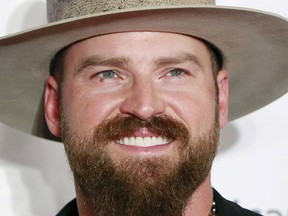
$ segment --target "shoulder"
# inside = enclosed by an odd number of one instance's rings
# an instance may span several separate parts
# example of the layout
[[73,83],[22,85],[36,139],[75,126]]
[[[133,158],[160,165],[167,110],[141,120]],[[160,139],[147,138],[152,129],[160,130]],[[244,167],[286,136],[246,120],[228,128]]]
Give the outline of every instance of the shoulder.
[[260,214],[253,212],[244,208],[243,208],[237,204],[228,200],[227,200],[220,195],[214,188],[213,190],[214,200],[216,203],[217,215],[220,216],[232,216],[230,215],[237,216],[260,216]]
[[77,206],[76,199],[74,199],[71,201],[63,207],[63,209],[55,216],[78,216],[78,210]]

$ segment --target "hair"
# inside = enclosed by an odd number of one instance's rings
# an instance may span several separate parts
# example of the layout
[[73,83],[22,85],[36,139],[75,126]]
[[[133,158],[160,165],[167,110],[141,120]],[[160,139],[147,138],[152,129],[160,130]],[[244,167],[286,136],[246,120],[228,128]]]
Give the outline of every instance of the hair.
[[50,75],[54,77],[56,80],[61,90],[63,84],[64,76],[64,64],[66,55],[70,47],[72,47],[74,43],[73,44],[69,44],[69,45],[63,48],[59,51],[54,56],[51,61],[49,67],[49,71]]
[[[49,70],[51,76],[54,76],[61,90],[63,84],[64,74],[64,64],[66,55],[69,49],[70,48],[75,44],[79,42],[80,41],[77,41],[71,44],[70,44],[63,48],[59,51],[56,54],[52,59],[50,63]],[[196,37],[193,37],[196,39],[202,42],[206,47],[210,55],[211,64],[214,80],[216,84],[217,78],[217,76],[220,70],[222,70],[224,66],[225,60],[223,53],[217,46],[210,42],[204,39]]]
[[213,74],[215,79],[216,79],[219,72],[221,70],[224,68],[225,58],[223,53],[217,46],[210,42],[204,39],[195,37],[197,39],[203,43],[206,47],[207,48],[210,55],[211,65]]

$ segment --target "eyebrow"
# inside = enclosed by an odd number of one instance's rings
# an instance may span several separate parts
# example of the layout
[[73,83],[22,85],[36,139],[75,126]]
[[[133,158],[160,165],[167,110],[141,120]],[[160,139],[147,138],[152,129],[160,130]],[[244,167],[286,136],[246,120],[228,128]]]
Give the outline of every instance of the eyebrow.
[[78,73],[82,71],[86,68],[90,66],[108,66],[121,67],[128,66],[129,62],[130,62],[129,58],[125,57],[119,57],[105,58],[97,55],[93,55],[83,60],[79,65],[76,70],[76,73]]
[[202,66],[199,59],[196,55],[189,53],[185,53],[187,52],[183,53],[182,53],[173,57],[162,57],[154,59],[154,64],[160,66],[164,66],[168,65],[179,64],[187,62],[190,62],[194,64],[200,68],[201,70],[202,68]]
[[[119,57],[105,58],[98,55],[93,55],[83,60],[79,65],[76,70],[76,74],[82,71],[86,68],[90,66],[104,66],[123,67],[128,67],[130,60],[131,62],[130,58],[123,56],[124,57]],[[171,57],[172,56],[166,57],[158,57],[153,60],[153,63],[157,66],[162,66],[179,64],[187,62],[190,62],[202,69],[202,66],[199,59],[198,59],[196,55],[189,53],[185,52]]]

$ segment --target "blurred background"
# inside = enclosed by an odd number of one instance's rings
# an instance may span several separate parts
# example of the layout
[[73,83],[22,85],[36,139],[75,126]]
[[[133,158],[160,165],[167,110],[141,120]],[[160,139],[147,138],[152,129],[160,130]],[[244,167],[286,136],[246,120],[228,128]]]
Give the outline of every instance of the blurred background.
[[[243,206],[268,216],[288,216],[288,93],[275,102],[255,112],[229,123],[226,128],[222,131],[220,148],[212,169],[212,184],[223,196]],[[0,215],[7,216],[49,216],[54,215],[69,201],[74,197],[73,179],[67,163],[62,144],[29,136],[8,127],[0,123]],[[42,25],[46,23],[46,0],[14,0],[12,1],[2,1],[0,9],[0,37]],[[288,2],[281,0],[266,1],[254,0],[218,0],[216,4],[221,5],[243,7],[268,11],[288,18]]]

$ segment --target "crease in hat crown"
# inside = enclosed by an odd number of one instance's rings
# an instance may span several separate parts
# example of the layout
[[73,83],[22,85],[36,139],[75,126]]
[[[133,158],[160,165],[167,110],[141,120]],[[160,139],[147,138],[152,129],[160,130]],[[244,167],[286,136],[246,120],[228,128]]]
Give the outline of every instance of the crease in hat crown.
[[125,9],[130,9],[135,8],[139,9],[141,8],[167,6],[202,5],[215,5],[215,0],[154,0],[47,0],[47,14],[48,22],[54,22],[66,19],[82,16],[96,14],[104,12],[113,11],[119,11]]

